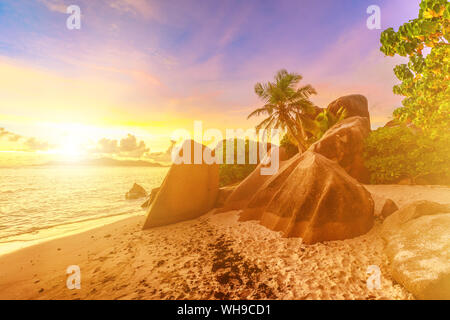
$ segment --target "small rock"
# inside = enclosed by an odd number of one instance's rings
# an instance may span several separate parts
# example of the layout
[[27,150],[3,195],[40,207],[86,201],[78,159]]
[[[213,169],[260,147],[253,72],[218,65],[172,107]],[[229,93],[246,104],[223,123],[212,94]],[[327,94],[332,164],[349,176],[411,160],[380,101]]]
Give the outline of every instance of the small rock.
[[391,215],[391,214],[395,212],[399,209],[398,207],[393,200],[389,199],[386,199],[386,200],[381,211],[381,217],[384,219]]
[[128,200],[136,199],[144,197],[148,196],[147,195],[147,193],[143,187],[135,183],[128,193],[126,193],[125,198]]

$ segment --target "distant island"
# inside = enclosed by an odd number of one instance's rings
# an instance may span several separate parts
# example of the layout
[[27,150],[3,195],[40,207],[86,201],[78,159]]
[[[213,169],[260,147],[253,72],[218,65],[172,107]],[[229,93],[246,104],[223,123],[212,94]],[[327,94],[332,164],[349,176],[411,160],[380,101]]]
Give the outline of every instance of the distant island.
[[83,160],[75,162],[67,161],[51,161],[44,164],[36,165],[39,166],[111,166],[132,167],[167,167],[171,164],[164,164],[156,162],[152,162],[143,160],[121,160],[109,158],[101,158],[95,159]]

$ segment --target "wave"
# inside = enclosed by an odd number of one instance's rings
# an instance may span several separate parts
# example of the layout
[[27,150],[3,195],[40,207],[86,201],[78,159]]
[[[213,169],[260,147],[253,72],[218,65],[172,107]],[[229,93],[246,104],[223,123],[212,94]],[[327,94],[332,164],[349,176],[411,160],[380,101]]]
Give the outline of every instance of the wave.
[[[0,236],[0,239],[15,237],[41,231],[42,230],[47,230],[52,228],[64,226],[69,225],[78,224],[91,221],[100,220],[117,216],[123,216],[135,213],[137,214],[139,212],[136,210],[130,210],[127,212],[118,213],[102,216],[93,217],[75,221],[62,222],[62,223],[55,224],[44,226],[36,227],[32,227],[26,230],[17,233],[6,235]],[[4,243],[15,242],[19,240],[10,240],[8,241],[0,241],[0,243]]]
[[23,188],[12,190],[10,190],[0,191],[1,194],[10,194],[22,192],[28,191],[32,191],[39,190],[39,188],[25,187],[27,188]]

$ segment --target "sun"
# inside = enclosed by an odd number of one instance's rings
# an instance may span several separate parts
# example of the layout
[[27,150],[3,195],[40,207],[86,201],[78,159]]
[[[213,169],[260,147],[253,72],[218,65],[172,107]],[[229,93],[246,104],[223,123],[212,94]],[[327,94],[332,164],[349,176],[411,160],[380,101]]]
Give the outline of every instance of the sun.
[[62,142],[60,148],[56,150],[56,153],[60,155],[63,160],[68,161],[75,162],[80,160],[84,158],[85,153],[82,147],[82,141],[78,138],[73,136],[69,136],[64,138]]
[[68,144],[62,149],[60,149],[60,153],[65,156],[68,157],[79,157],[83,154],[82,153],[78,145],[74,144]]
[[61,161],[68,162],[75,162],[87,159],[90,153],[89,149],[93,147],[93,142],[103,136],[102,132],[98,127],[79,123],[53,123],[52,126],[58,134],[54,135],[54,147],[52,151]]

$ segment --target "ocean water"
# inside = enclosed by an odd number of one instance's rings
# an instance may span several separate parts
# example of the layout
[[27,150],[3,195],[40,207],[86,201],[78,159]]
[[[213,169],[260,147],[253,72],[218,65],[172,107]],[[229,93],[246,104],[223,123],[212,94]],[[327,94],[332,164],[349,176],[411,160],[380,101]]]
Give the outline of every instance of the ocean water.
[[43,167],[0,168],[0,246],[5,242],[9,242],[12,237],[25,235],[28,240],[41,231],[70,224],[72,226],[83,222],[110,217],[137,214],[146,212],[140,206],[145,199],[125,200],[125,194],[135,182],[143,186],[148,192],[153,188],[160,186],[169,168],[135,167],[105,167],[75,166]]

